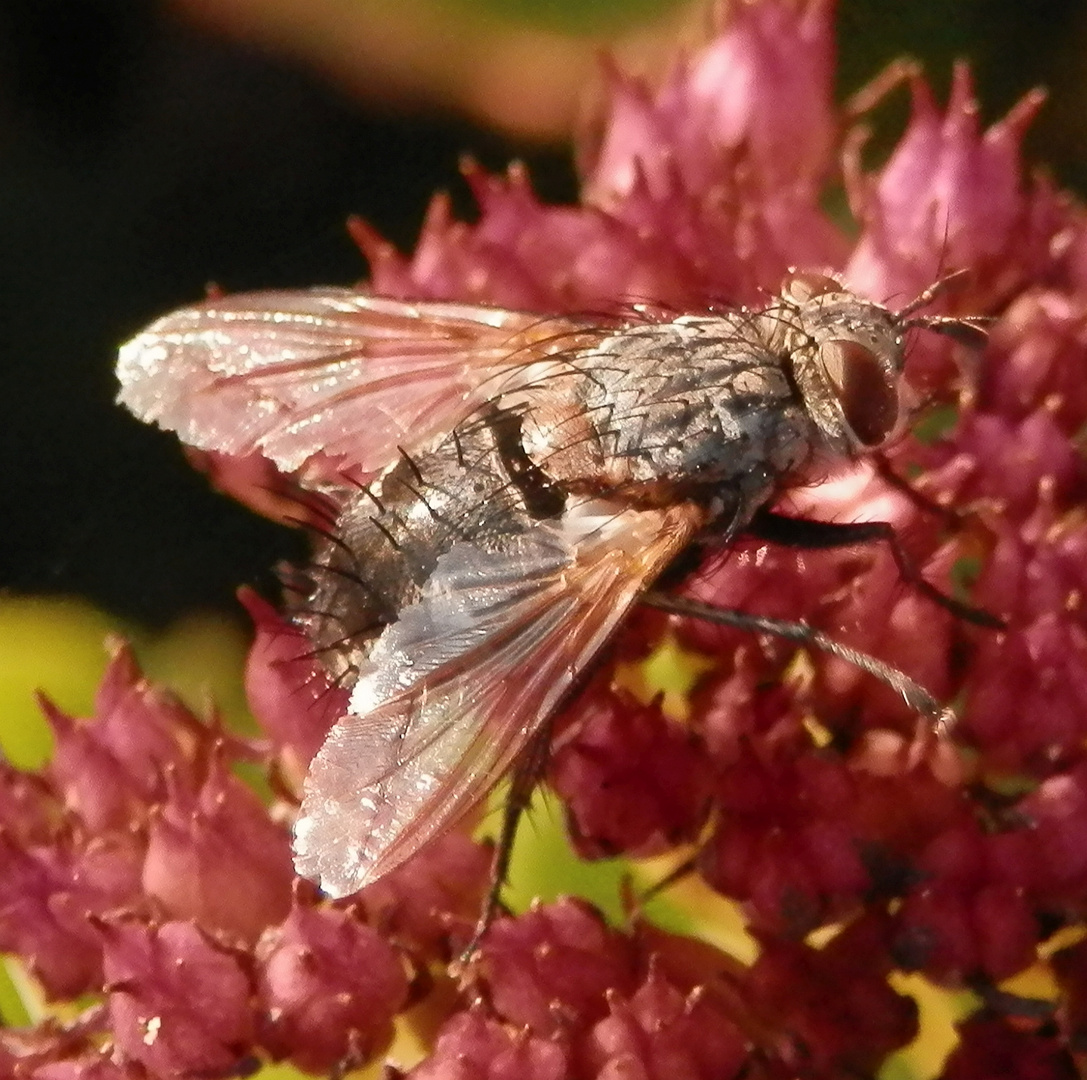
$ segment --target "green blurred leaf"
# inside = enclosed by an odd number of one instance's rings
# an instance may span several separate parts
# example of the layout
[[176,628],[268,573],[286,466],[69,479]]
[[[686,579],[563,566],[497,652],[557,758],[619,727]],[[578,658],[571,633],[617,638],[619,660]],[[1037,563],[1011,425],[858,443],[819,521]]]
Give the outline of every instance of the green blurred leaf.
[[958,409],[955,405],[947,404],[933,407],[926,412],[912,430],[913,436],[920,442],[924,444],[930,444],[934,443],[947,434],[954,428],[958,418]]
[[626,27],[649,21],[685,5],[683,0],[439,0],[442,5],[453,11],[459,10],[465,18],[494,18],[567,34],[594,34],[619,31]]
[[[513,850],[507,884],[502,895],[506,903],[515,912],[525,911],[534,899],[547,903],[565,895],[585,897],[598,907],[612,924],[621,924],[624,920],[621,898],[622,883],[629,874],[629,863],[623,859],[605,859],[589,863],[580,859],[570,846],[562,820],[560,805],[546,788],[538,787],[520,824]],[[506,797],[506,784],[492,798],[493,813],[489,814],[481,833],[493,837],[497,834]]]
[[36,692],[41,689],[66,712],[86,716],[92,712],[95,691],[108,659],[104,643],[109,634],[123,632],[121,624],[82,601],[56,598],[7,597],[0,600],[0,732],[0,746],[13,763],[22,768],[37,768],[50,756],[53,740],[36,701]]
[[0,966],[0,1016],[6,1026],[15,1028],[29,1025],[32,1021],[30,1011],[18,986],[18,981],[23,978],[19,962],[15,957],[4,956]]
[[108,661],[106,639],[116,634],[131,639],[138,661],[149,679],[176,692],[197,715],[208,716],[213,708],[236,730],[256,730],[244,696],[243,673],[250,637],[238,622],[222,615],[197,613],[180,620],[161,635],[146,635],[82,601],[61,598],[7,597],[0,599],[0,749],[18,768],[39,768],[52,753],[52,736],[37,704],[36,693],[43,690],[62,710],[80,718],[93,715],[95,693]]
[[[562,896],[577,896],[592,902],[614,927],[630,925],[629,903],[636,903],[639,916],[666,931],[691,936],[714,945],[744,963],[752,963],[757,951],[738,906],[712,890],[694,873],[657,892],[656,888],[686,856],[683,852],[641,861],[619,858],[586,861],[579,858],[570,845],[557,799],[545,788],[538,788],[519,827],[503,897],[513,912],[524,912],[535,899],[548,904]],[[478,832],[493,837],[497,834],[506,795],[504,784],[491,799],[494,810]]]
[[234,730],[250,732],[256,731],[256,724],[249,712],[244,692],[243,675],[251,637],[237,620],[216,612],[195,612],[173,623],[163,634],[136,644],[136,654],[149,680],[171,688],[198,716],[206,717],[213,706]]

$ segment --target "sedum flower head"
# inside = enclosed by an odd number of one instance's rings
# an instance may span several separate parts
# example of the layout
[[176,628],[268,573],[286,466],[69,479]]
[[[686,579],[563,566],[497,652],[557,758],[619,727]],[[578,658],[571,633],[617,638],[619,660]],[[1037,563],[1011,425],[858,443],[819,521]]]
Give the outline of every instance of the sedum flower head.
[[[27,1030],[0,1031],[0,1073],[54,1080],[241,1075],[272,1059],[324,1074],[394,1057],[419,1080],[870,1076],[917,1034],[918,1008],[901,981],[908,973],[976,994],[943,1077],[1072,1076],[1087,1032],[1087,953],[1079,939],[1087,910],[1087,478],[1079,439],[1087,413],[1087,233],[1081,208],[1021,167],[1019,145],[1039,102],[1033,96],[983,131],[966,68],[958,68],[946,107],[912,76],[912,119],[884,165],[866,165],[857,119],[832,105],[832,11],[822,0],[734,3],[719,32],[654,90],[610,69],[608,118],[582,149],[583,195],[579,206],[544,206],[518,168],[499,178],[467,168],[481,210],[477,224],[457,222],[436,198],[414,253],[405,257],[356,223],[375,291],[401,297],[463,299],[550,312],[581,311],[636,297],[680,309],[759,300],[794,266],[840,272],[852,287],[883,302],[905,302],[951,267],[971,270],[969,281],[940,299],[948,311],[997,317],[981,360],[936,335],[917,333],[906,371],[918,395],[946,419],[896,443],[888,464],[915,487],[912,498],[870,466],[789,497],[784,509],[834,520],[889,520],[928,581],[946,591],[972,584],[972,599],[1007,621],[1003,632],[977,630],[905,586],[889,551],[797,552],[742,540],[711,559],[684,587],[699,599],[810,622],[845,643],[883,657],[956,706],[962,721],[944,738],[917,732],[917,719],[882,686],[840,661],[797,654],[794,646],[646,612],[635,614],[597,675],[560,717],[550,776],[577,852],[587,858],[683,853],[692,875],[739,906],[755,950],[745,957],[721,948],[693,908],[682,935],[659,928],[632,894],[616,926],[585,900],[562,899],[497,919],[459,982],[446,973],[469,939],[487,886],[489,848],[457,832],[349,901],[331,904],[291,878],[288,828],[305,768],[345,701],[270,604],[242,596],[257,628],[245,682],[262,737],[236,738],[146,684],[127,649],[116,646],[91,718],[74,718],[43,701],[57,743],[53,762],[35,774],[0,765],[0,949],[19,958],[53,1002],[79,998],[85,1007]],[[678,709],[632,686],[629,673],[664,646],[688,673]],[[204,461],[223,489],[245,493],[260,462]],[[1002,981],[1044,968],[1054,989],[1046,1000],[1024,1002]],[[854,222],[828,216],[825,195],[844,190]],[[239,778],[263,772],[262,796]],[[398,1058],[408,1032],[420,1048]]]

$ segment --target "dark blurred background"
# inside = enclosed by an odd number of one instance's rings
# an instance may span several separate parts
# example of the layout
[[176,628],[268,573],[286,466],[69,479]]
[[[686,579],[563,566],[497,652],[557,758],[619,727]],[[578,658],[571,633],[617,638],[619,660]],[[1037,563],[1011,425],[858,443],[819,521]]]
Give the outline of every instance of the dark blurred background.
[[[348,213],[359,213],[399,246],[410,248],[432,191],[451,188],[464,215],[472,213],[456,164],[466,150],[494,169],[522,157],[545,199],[568,200],[576,193],[563,94],[582,83],[599,41],[618,37],[620,55],[658,67],[670,25],[705,20],[663,0],[597,0],[400,0],[363,0],[343,29],[320,17],[325,1],[176,0],[171,6],[118,0],[2,0],[0,10],[0,590],[82,595],[118,614],[156,626],[193,607],[234,607],[233,591],[241,581],[268,585],[268,567],[292,550],[294,538],[211,492],[185,464],[174,439],[138,424],[115,406],[112,367],[116,346],[154,316],[199,297],[210,280],[230,290],[352,282],[366,269],[342,228]],[[995,118],[1033,85],[1048,85],[1054,95],[1027,148],[1032,161],[1046,162],[1061,182],[1083,191],[1087,185],[1087,7],[1082,1],[844,0],[839,9],[840,91],[847,94],[904,52],[922,58],[942,93],[952,59],[967,56],[975,67],[985,119]],[[554,66],[526,72],[525,100],[467,82],[454,53],[497,55],[506,43]],[[905,115],[887,117],[888,138]]]

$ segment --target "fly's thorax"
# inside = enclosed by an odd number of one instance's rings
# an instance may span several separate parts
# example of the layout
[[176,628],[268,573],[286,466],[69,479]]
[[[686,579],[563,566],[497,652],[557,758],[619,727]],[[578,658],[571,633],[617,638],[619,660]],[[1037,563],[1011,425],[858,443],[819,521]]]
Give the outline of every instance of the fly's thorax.
[[500,407],[519,416],[521,446],[528,459],[546,475],[559,483],[575,483],[582,480],[607,475],[607,465],[598,427],[587,407],[587,400],[590,395],[589,374],[568,372],[521,394],[500,399]]
[[660,505],[720,486],[764,491],[776,478],[797,468],[811,453],[811,421],[801,407],[780,358],[766,348],[757,321],[742,311],[718,316],[684,316],[668,323],[630,325],[611,333],[570,361],[566,372],[499,404],[521,410],[524,451],[540,468],[569,490],[619,496],[644,504]]
[[901,396],[904,358],[903,330],[898,318],[885,307],[857,296],[832,279],[812,274],[796,274],[787,278],[779,298],[758,317],[769,346],[783,356],[794,385],[830,456],[851,459],[883,446],[899,432],[905,412]]

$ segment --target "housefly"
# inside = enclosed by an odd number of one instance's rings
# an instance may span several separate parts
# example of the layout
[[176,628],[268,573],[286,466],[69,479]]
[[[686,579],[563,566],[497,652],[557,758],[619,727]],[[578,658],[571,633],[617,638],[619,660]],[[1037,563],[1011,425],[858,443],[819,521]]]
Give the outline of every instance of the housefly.
[[[832,277],[796,271],[759,308],[676,315],[639,307],[609,319],[553,317],[461,303],[400,301],[348,290],[274,291],[212,298],[156,321],[122,348],[118,365],[121,402],[140,418],[171,430],[197,451],[268,463],[333,508],[334,524],[319,530],[305,597],[291,611],[333,678],[350,689],[349,705],[312,762],[294,835],[296,867],[334,897],[346,896],[386,874],[475,806],[536,739],[561,701],[635,604],[684,549],[713,537],[720,545],[773,519],[766,509],[785,488],[818,479],[887,445],[907,418],[901,379],[906,331],[925,327],[976,345],[979,320],[917,315],[943,283],[897,312],[858,296]],[[796,636],[861,663],[929,712],[935,705],[910,679],[803,626],[749,618],[748,625]],[[818,544],[879,538],[861,524]]]

